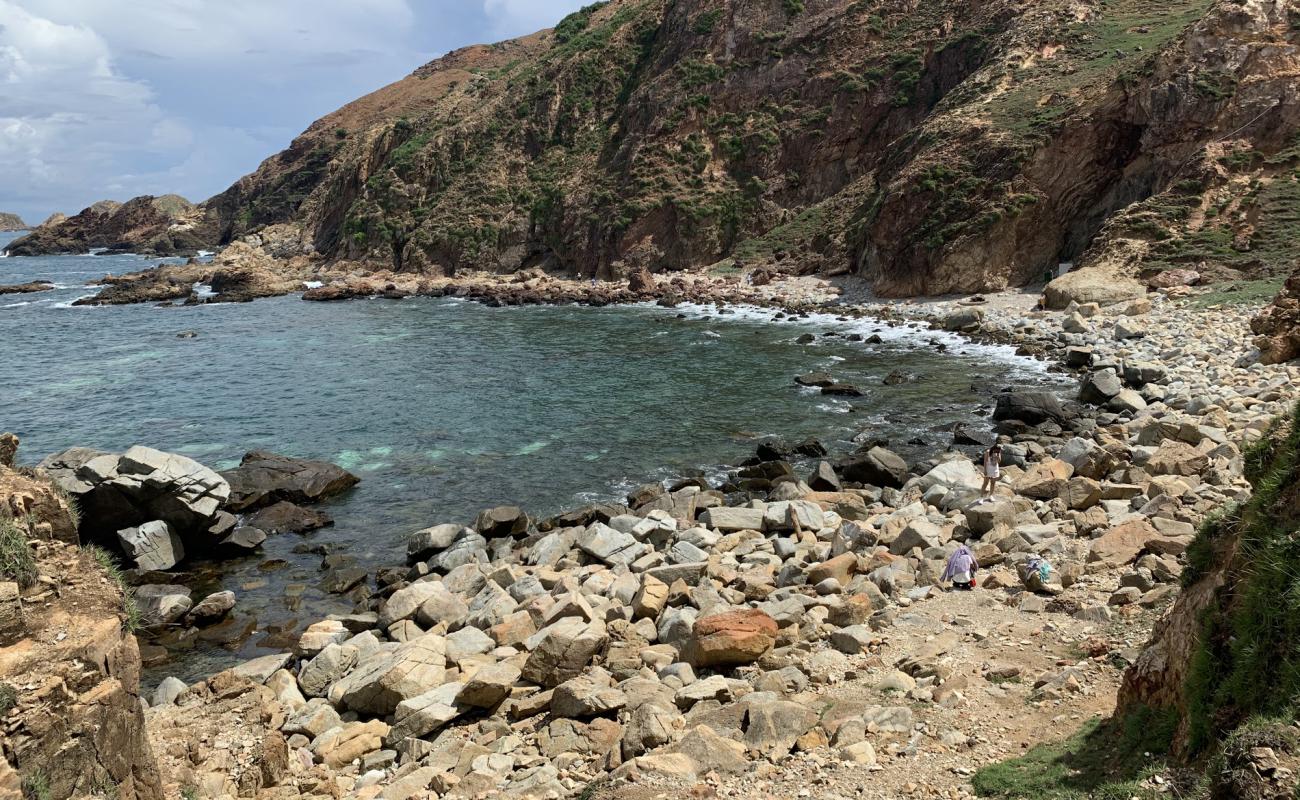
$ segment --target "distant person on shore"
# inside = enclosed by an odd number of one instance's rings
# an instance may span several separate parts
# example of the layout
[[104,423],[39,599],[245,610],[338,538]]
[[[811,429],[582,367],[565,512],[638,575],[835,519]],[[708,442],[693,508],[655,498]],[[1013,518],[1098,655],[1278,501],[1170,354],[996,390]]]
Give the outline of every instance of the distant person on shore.
[[981,493],[986,497],[991,497],[1000,477],[1000,463],[1002,451],[1000,444],[995,444],[984,453],[982,465],[983,484]]
[[974,553],[966,545],[962,545],[949,557],[940,582],[951,581],[953,588],[957,590],[968,591],[976,585],[975,573],[978,569],[978,563]]

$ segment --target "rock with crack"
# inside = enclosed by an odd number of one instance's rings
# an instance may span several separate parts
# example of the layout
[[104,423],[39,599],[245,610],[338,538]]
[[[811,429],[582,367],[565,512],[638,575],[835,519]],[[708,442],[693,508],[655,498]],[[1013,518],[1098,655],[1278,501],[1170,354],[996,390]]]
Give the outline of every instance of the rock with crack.
[[608,637],[605,625],[601,620],[586,621],[577,617],[564,617],[537,632],[526,644],[531,643],[531,651],[522,669],[523,679],[551,689],[577,676],[607,644]]
[[137,568],[146,571],[169,571],[184,559],[185,553],[181,539],[167,522],[160,520],[154,520],[134,527],[124,529],[117,531],[117,538],[124,552]]
[[330,687],[328,697],[335,705],[362,713],[378,715],[392,714],[401,702],[416,696],[431,686],[441,685],[446,665],[444,638],[435,634],[427,634],[401,645],[391,652],[376,653],[360,663],[353,671]]

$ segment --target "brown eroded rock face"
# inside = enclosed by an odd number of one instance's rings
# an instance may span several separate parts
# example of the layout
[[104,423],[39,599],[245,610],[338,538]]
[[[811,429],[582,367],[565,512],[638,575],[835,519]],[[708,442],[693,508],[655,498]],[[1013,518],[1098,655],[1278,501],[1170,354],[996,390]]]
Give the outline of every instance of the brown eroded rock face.
[[754,609],[728,612],[704,618],[694,623],[688,650],[690,664],[699,667],[722,667],[748,664],[758,660],[773,647],[778,630],[776,622],[767,613]]
[[1251,322],[1251,329],[1257,336],[1254,342],[1261,353],[1261,360],[1267,364],[1283,363],[1300,357],[1300,268],[1288,278],[1283,288],[1269,306],[1265,307]]
[[1289,29],[1294,0],[1240,4],[1185,0],[1157,9],[1138,2],[940,3],[900,6],[879,0],[809,0],[805,3],[613,0],[570,15],[556,29],[489,46],[464,47],[321,119],[279,154],[205,205],[220,220],[222,241],[273,223],[300,223],[304,250],[404,272],[449,276],[466,269],[506,271],[535,267],[612,278],[709,265],[837,274],[855,269],[885,295],[991,290],[1039,281],[1062,261],[1078,262],[1085,276],[1057,283],[1052,297],[1105,302],[1136,296],[1164,270],[1194,268],[1204,277],[1275,271],[1296,257],[1287,215],[1300,193],[1293,142],[1300,116],[1288,98],[1300,84],[1300,62]]
[[77,546],[75,526],[67,506],[47,479],[0,466],[0,523],[6,536],[20,537],[35,557],[30,571],[19,575],[19,583],[0,583],[0,681],[12,694],[12,703],[4,711],[4,758],[0,763],[0,785],[13,788],[22,783],[48,786],[48,797],[84,796],[114,790],[121,799],[161,800],[163,793],[154,757],[145,732],[139,689],[141,662],[136,639],[124,630],[125,603],[121,587],[110,579],[89,554]]
[[[289,774],[289,748],[279,729],[287,714],[271,689],[227,670],[186,689],[175,702],[147,710],[149,736],[158,759],[162,781],[169,797],[176,796],[188,787],[204,797],[258,797],[260,790],[280,785]],[[306,774],[297,779],[312,785]]]

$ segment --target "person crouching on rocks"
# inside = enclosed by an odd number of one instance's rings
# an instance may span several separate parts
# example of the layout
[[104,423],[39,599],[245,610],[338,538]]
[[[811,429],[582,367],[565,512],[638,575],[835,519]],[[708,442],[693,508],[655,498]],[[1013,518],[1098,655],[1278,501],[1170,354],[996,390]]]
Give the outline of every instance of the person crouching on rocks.
[[949,558],[941,578],[941,582],[952,580],[953,588],[957,590],[968,591],[976,585],[975,573],[978,569],[978,563],[974,553],[965,545],[961,545]]
[[982,468],[983,479],[982,494],[986,497],[991,497],[1000,477],[1000,462],[1002,451],[1000,445],[995,444],[984,453]]

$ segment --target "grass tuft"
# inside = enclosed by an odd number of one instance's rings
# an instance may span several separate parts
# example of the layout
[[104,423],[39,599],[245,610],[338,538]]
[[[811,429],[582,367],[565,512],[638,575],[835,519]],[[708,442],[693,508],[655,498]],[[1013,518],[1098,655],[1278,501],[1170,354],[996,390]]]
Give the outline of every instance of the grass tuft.
[[1283,287],[1285,276],[1255,280],[1226,282],[1218,285],[1210,292],[1189,298],[1186,302],[1187,306],[1194,308],[1207,308],[1217,306],[1265,305],[1271,301]]
[[17,691],[13,686],[7,683],[0,682],[0,717],[6,716],[11,709],[17,704]]
[[116,557],[104,548],[95,545],[91,545],[85,548],[97,564],[111,581],[116,585],[123,595],[124,628],[131,633],[137,632],[143,625],[142,613],[139,608],[135,598],[133,589],[127,584],[124,574]]
[[51,800],[51,792],[48,778],[43,770],[36,768],[23,777],[21,782],[22,796],[28,800]]
[[0,521],[0,577],[17,582],[21,588],[26,588],[35,583],[38,573],[35,556],[28,541],[27,532],[16,520],[4,516]]

